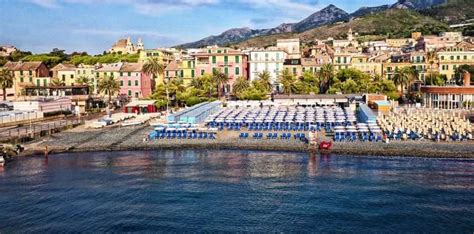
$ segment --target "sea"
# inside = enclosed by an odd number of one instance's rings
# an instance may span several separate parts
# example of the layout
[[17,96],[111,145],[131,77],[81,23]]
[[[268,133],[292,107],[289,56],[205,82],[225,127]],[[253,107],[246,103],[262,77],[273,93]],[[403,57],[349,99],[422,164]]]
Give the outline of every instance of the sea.
[[37,156],[17,158],[0,170],[0,232],[187,232],[409,232],[474,233],[474,160],[396,157],[379,157],[340,155],[312,155],[307,153],[258,151],[222,150],[163,150],[153,151],[95,152],[55,154],[48,157]]

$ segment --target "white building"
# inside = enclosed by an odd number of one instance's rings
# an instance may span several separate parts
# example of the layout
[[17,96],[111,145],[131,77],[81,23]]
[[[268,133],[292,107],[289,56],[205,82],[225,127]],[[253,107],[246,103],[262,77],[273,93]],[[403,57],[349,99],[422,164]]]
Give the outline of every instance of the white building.
[[269,48],[263,49],[250,51],[249,56],[249,80],[252,81],[258,78],[258,74],[264,71],[268,71],[270,74],[272,82],[276,85],[279,83],[277,82],[279,73],[283,70],[283,64],[288,55],[285,50],[278,48]]
[[297,59],[301,58],[300,49],[300,42],[299,38],[294,38],[296,39],[278,39],[277,42],[277,47],[287,52],[287,57],[290,59]]

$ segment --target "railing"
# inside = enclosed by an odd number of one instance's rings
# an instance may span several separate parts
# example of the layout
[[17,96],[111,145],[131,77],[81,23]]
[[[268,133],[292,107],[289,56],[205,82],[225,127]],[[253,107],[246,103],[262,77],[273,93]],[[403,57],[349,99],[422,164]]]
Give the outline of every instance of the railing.
[[4,129],[0,131],[0,140],[7,140],[29,136],[40,133],[45,131],[50,132],[51,130],[55,130],[66,127],[70,126],[77,125],[84,123],[84,120],[74,119],[72,120],[60,120],[42,124],[36,124],[29,126],[18,127],[9,129]]

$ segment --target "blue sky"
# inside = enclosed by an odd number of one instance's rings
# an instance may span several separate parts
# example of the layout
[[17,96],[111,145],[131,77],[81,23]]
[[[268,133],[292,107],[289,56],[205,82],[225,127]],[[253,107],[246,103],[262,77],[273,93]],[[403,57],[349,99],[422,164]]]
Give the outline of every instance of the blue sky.
[[129,36],[135,41],[137,37],[142,37],[146,48],[166,47],[197,40],[210,35],[216,35],[228,29],[238,27],[263,28],[274,27],[284,22],[289,23],[301,20],[318,10],[323,8],[329,4],[333,4],[351,13],[362,6],[374,6],[394,3],[394,0],[328,0],[0,0],[0,44],[7,44],[14,45],[23,50],[28,50],[34,52],[48,52],[55,48],[65,49],[69,52],[76,51],[86,51],[92,54],[100,53],[110,47],[117,39]]

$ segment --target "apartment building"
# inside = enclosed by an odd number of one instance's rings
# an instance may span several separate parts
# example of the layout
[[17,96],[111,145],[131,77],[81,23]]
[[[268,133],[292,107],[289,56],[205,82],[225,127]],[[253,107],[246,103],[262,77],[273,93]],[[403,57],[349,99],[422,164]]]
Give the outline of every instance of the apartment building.
[[258,79],[259,74],[265,71],[269,73],[271,78],[272,83],[276,85],[278,84],[278,77],[281,71],[283,70],[284,62],[287,56],[287,52],[284,50],[279,48],[273,47],[274,48],[260,49],[256,49],[249,52],[249,80],[252,81]]

